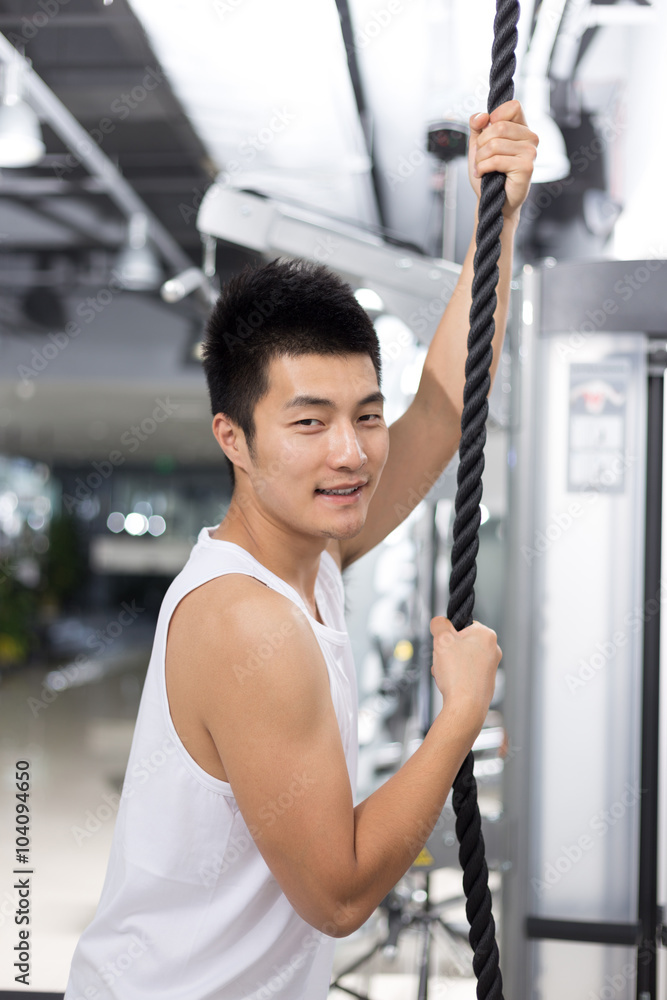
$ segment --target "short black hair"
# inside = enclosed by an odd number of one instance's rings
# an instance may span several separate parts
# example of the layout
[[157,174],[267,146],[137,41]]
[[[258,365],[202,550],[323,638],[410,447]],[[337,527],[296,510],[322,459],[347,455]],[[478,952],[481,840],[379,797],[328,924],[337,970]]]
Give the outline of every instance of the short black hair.
[[[251,457],[255,440],[254,410],[257,403],[269,390],[269,361],[278,356],[369,354],[375,369],[379,388],[381,384],[381,358],[379,341],[371,319],[355,297],[350,285],[324,265],[301,258],[278,258],[260,266],[249,264],[226,283],[207,320],[202,348],[202,358],[210,399],[212,416],[222,412],[243,430]],[[226,456],[233,485],[235,481],[233,464]]]

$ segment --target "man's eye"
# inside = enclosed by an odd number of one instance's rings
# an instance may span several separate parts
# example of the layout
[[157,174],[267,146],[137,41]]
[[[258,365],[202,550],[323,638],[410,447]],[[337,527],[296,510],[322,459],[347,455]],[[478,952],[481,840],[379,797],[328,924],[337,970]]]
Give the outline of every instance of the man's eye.
[[[295,423],[302,425],[308,424],[312,422],[320,422],[315,418],[303,418]],[[359,418],[366,421],[370,418],[374,418],[381,419],[381,415],[377,414],[367,414]]]

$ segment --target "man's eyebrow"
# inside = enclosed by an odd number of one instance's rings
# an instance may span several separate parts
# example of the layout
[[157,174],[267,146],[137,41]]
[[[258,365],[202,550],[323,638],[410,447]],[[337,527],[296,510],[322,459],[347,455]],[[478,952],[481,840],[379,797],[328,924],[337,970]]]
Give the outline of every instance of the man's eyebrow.
[[[321,406],[336,409],[336,403],[330,399],[312,396],[307,394],[300,394],[287,401],[282,407],[283,410],[287,410],[307,406]],[[358,407],[374,403],[386,402],[385,398],[382,392],[379,390],[369,394],[357,402]]]

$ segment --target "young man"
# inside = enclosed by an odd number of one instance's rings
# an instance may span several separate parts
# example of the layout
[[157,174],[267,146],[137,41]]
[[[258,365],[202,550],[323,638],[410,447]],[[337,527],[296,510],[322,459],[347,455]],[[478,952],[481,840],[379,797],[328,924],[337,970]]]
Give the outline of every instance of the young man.
[[[347,285],[321,265],[281,259],[234,277],[224,290],[208,322],[203,363],[214,413],[213,432],[231,468],[235,490],[222,523],[202,529],[189,560],[165,594],[144,687],[100,905],[76,948],[65,1000],[269,1000],[325,1000],[336,940],[360,927],[419,854],[439,816],[454,778],[484,722],[501,653],[493,631],[476,622],[459,633],[442,617],[432,619],[433,672],[444,703],[418,751],[379,789],[355,806],[357,748],[355,671],[344,619],[341,571],[384,539],[407,516],[409,491],[437,478],[458,448],[474,246],[472,240],[459,282],[428,351],[418,392],[406,413],[388,429],[383,418],[379,346],[372,324]],[[494,169],[507,174],[492,377],[497,366],[506,322],[514,231],[529,185],[538,137],[528,129],[519,102],[510,101],[471,124],[469,175],[479,197],[481,174]]]

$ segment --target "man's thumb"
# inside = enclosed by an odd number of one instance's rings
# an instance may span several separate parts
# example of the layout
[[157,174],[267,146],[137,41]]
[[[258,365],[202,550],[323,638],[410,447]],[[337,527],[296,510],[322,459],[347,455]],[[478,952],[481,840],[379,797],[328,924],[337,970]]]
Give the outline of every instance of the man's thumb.
[[490,116],[486,112],[482,112],[476,114],[472,116],[470,120],[471,128],[477,131],[481,131],[483,127],[487,124],[487,120]]
[[440,615],[432,618],[430,622],[430,630],[433,635],[435,635],[434,628],[445,631],[440,634],[455,634],[456,630],[451,620],[444,616]]

